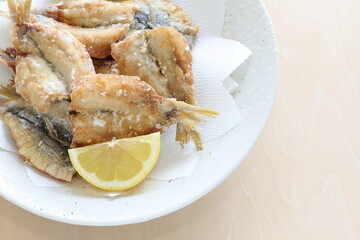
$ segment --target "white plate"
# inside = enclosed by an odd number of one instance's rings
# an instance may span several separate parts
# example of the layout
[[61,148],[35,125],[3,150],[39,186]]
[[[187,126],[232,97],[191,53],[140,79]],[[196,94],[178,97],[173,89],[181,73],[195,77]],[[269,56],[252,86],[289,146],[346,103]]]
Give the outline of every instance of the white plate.
[[43,188],[34,186],[29,180],[25,173],[24,163],[18,160],[15,155],[10,155],[0,151],[0,193],[3,197],[24,209],[38,215],[51,219],[72,224],[104,226],[129,224],[142,222],[168,214],[185,206],[200,198],[217,186],[238,166],[254,144],[261,132],[269,115],[275,95],[278,73],[278,56],[275,38],[271,22],[263,5],[260,0],[229,0],[227,7],[227,13],[223,36],[240,41],[252,50],[253,54],[250,59],[231,75],[239,83],[241,91],[235,97],[242,115],[242,123],[226,135],[207,144],[200,157],[199,163],[191,176],[178,180],[169,182],[147,180],[129,194],[110,199],[95,197],[91,192],[82,190],[80,183],[70,184],[62,188]]

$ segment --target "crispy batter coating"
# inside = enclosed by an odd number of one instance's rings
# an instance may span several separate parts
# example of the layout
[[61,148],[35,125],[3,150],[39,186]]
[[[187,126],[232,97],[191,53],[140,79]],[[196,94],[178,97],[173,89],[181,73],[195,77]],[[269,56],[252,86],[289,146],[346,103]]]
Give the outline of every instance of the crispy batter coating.
[[165,98],[157,94],[155,90],[150,86],[136,77],[111,75],[100,74],[88,77],[75,87],[71,95],[72,102],[70,108],[73,112],[71,119],[73,124],[73,138],[72,147],[83,146],[108,141],[114,138],[123,138],[137,136],[165,130],[171,125],[180,121],[187,128],[191,129],[196,132],[199,131],[198,127],[196,123],[201,120],[197,115],[215,116],[217,112],[201,108],[171,99]]
[[[146,82],[154,88],[156,92],[165,97],[175,98],[179,101],[183,101],[189,104],[196,105],[194,90],[193,86],[194,80],[192,69],[192,57],[189,46],[185,38],[173,27],[161,27],[151,30],[139,31],[126,38],[124,41],[112,45],[112,56],[117,62],[120,74],[138,76],[142,80]],[[197,144],[197,148],[202,149],[200,132],[190,132],[192,130],[183,126],[182,123],[178,123],[176,140],[183,144],[187,144],[192,138]]]
[[134,18],[134,14],[139,10],[136,4],[132,2],[126,1],[119,3],[100,0],[79,0],[75,1],[73,0],[59,3],[37,9],[36,13],[52,18],[60,22],[66,23],[70,25],[90,28],[115,24],[131,24]]

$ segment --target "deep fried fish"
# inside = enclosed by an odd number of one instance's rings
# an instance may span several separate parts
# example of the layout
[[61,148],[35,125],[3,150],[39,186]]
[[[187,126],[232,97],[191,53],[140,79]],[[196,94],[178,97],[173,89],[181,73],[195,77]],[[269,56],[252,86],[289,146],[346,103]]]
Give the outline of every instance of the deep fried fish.
[[4,114],[3,118],[6,124],[9,128],[19,149],[19,155],[36,168],[45,173],[57,179],[70,182],[75,171],[69,159],[67,152],[67,147],[58,142],[49,136],[46,131],[40,128],[34,123],[18,115],[10,109]]
[[193,86],[192,57],[189,46],[183,36],[173,27],[163,27],[152,30],[139,31],[119,43],[112,45],[112,56],[118,64],[119,72],[122,75],[137,76],[142,80],[151,85],[157,93],[165,97],[173,97],[180,101],[184,101],[190,104],[196,104]]
[[155,132],[164,132],[170,125],[180,122],[187,129],[191,129],[190,133],[196,133],[200,130],[197,124],[202,119],[197,115],[203,115],[213,117],[219,113],[191,105],[172,99],[165,98],[157,94],[152,87],[137,77],[99,74],[90,76],[85,79],[73,89],[71,96],[72,101],[70,107],[73,112],[71,117],[73,126],[73,138],[72,147],[83,146],[108,141],[114,138],[122,138],[131,137],[148,134]]
[[[67,117],[61,116],[62,111],[58,109],[52,109],[51,113],[45,115],[40,113],[34,108],[21,99],[20,96],[15,94],[15,89],[12,85],[1,88],[0,91],[2,105],[1,110],[1,114],[5,123],[9,128],[19,149],[19,154],[28,162],[41,171],[57,179],[70,182],[75,171],[68,157],[67,152],[71,139],[71,129],[63,127],[71,124],[67,118],[67,123],[62,122]],[[57,105],[57,108],[68,108],[68,106],[63,106]]]
[[[189,104],[196,105],[194,90],[193,86],[194,80],[192,69],[192,56],[186,40],[174,27],[162,27],[152,30],[138,31],[119,43],[112,45],[112,56],[117,62],[120,74],[125,75],[137,76],[142,80],[146,82],[154,88],[156,92],[162,96],[169,98],[175,98],[179,101],[183,101]],[[198,150],[202,149],[202,142],[199,132],[189,132],[193,129],[185,128],[180,121],[177,127],[177,135],[176,140],[183,144],[188,143],[191,137],[196,144]]]

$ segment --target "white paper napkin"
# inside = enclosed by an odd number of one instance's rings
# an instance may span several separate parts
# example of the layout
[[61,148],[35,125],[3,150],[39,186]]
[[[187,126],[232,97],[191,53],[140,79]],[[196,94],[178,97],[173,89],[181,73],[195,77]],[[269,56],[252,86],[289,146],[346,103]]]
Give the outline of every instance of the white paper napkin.
[[30,165],[29,164],[25,164],[25,166],[26,172],[28,176],[32,181],[34,185],[41,187],[62,187],[69,183],[56,180],[37,170]]
[[229,76],[224,80],[223,84],[227,91],[232,95],[239,89],[239,84],[230,76]]
[[[223,81],[243,62],[250,56],[251,51],[239,42],[221,38],[221,33],[224,22],[225,10],[225,0],[172,0],[186,11],[193,23],[200,26],[200,30],[194,47],[192,52],[193,56],[193,68],[195,80],[195,88],[196,98],[199,106],[220,112],[220,116],[213,119],[206,118],[207,122],[201,123],[203,143],[206,149],[206,143],[225,134],[237,125],[240,120],[240,116],[238,108],[228,90],[224,88]],[[150,174],[148,178],[160,180],[171,180],[189,176],[195,167],[198,160],[198,153],[192,143],[182,148],[175,140],[175,125],[162,135],[161,153],[158,162]],[[10,35],[8,33],[10,29],[10,21],[0,16],[0,28],[4,34],[0,34],[0,47],[4,48],[11,45]],[[9,151],[13,151],[17,149],[9,135],[9,133],[2,123],[0,126],[0,148]],[[58,181],[51,185],[51,181],[45,181],[43,175],[35,174],[29,168],[27,172],[33,183],[38,186],[53,187],[60,187]],[[0,67],[0,83],[8,80],[10,72]],[[237,84],[229,78],[225,83],[228,89],[233,92],[237,88]],[[57,2],[52,0],[33,0],[33,6],[39,6],[50,3]],[[6,4],[0,2],[0,10],[6,11]]]

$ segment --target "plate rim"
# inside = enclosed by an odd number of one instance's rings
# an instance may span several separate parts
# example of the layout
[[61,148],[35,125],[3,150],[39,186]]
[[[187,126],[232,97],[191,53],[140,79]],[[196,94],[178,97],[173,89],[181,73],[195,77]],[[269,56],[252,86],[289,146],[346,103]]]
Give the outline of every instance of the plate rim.
[[279,56],[278,43],[273,23],[265,6],[262,0],[258,0],[268,21],[271,33],[274,43],[275,58],[274,67],[275,69],[273,79],[274,77],[274,89],[272,93],[272,100],[267,111],[263,116],[267,116],[262,120],[261,125],[262,127],[254,139],[246,150],[244,156],[239,157],[236,163],[236,167],[233,168],[225,174],[218,178],[216,182],[212,184],[209,188],[205,189],[188,201],[178,205],[166,211],[160,212],[155,216],[151,215],[145,215],[129,220],[131,221],[119,220],[100,221],[90,220],[82,220],[59,216],[45,211],[41,211],[37,208],[33,208],[29,205],[25,204],[18,198],[13,195],[8,194],[1,189],[0,190],[0,196],[15,205],[31,213],[41,217],[47,218],[47,219],[60,222],[74,225],[89,226],[113,226],[126,225],[146,222],[169,214],[181,209],[197,201],[213,190],[226,180],[239,166],[254,146],[262,134],[266,126],[272,111],[276,97],[276,94],[278,90],[279,78]]

